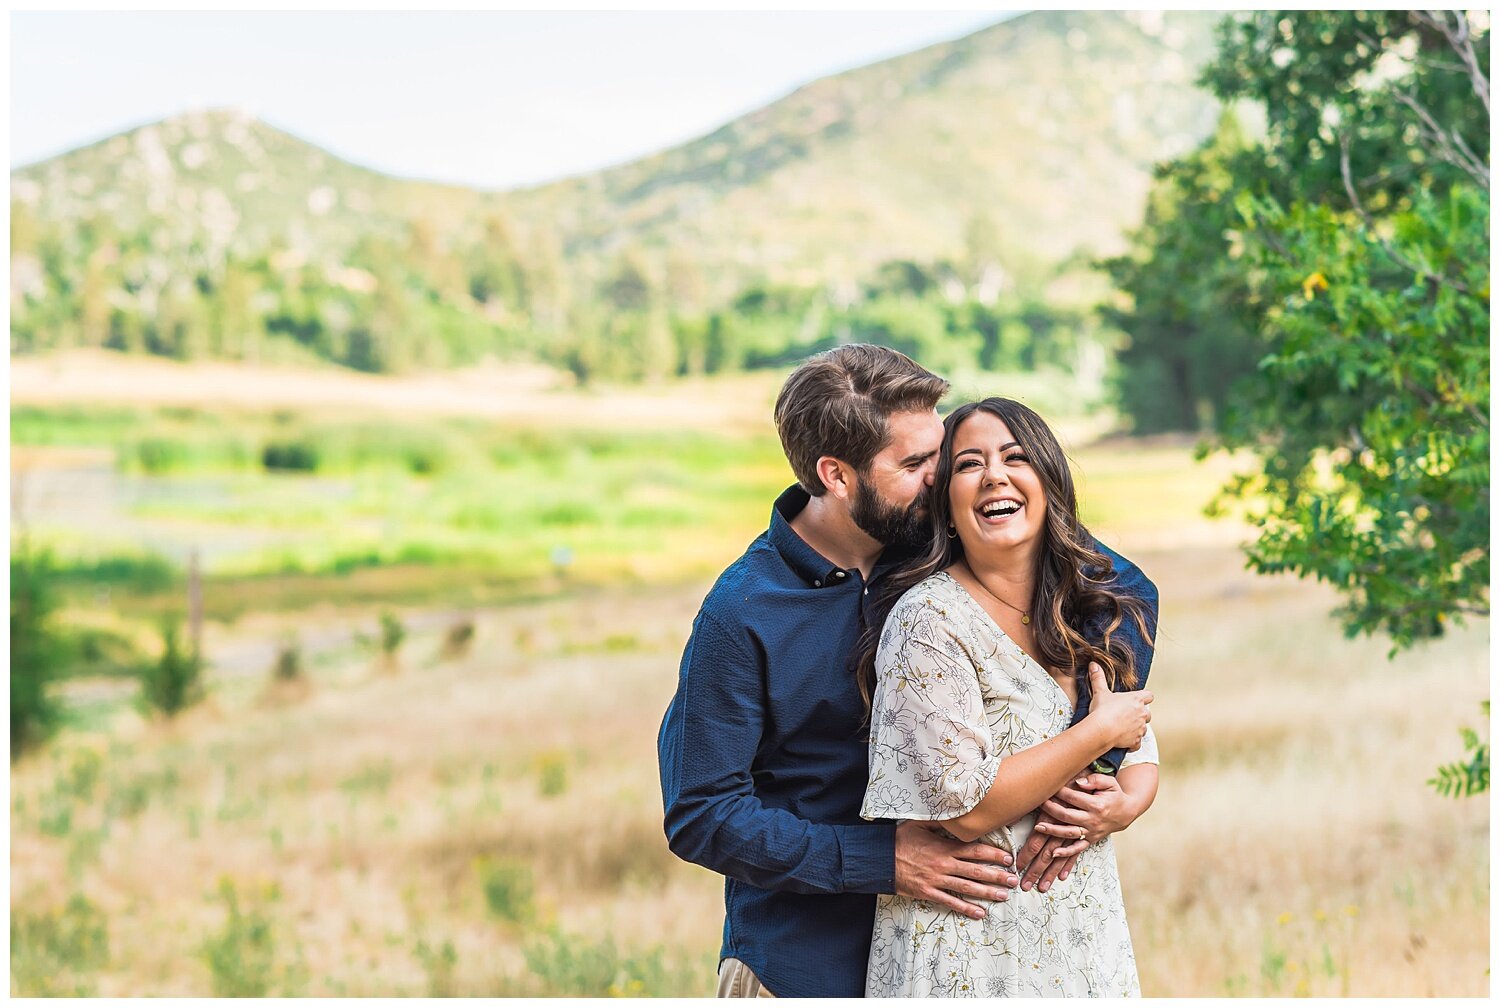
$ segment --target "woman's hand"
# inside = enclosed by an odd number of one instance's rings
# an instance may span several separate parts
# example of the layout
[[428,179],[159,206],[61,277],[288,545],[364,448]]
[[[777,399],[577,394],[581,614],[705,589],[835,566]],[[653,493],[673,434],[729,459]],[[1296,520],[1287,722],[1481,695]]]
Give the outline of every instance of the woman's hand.
[[1140,814],[1139,804],[1131,798],[1114,776],[1097,773],[1078,779],[1040,807],[1045,815],[1033,828],[1040,833],[1070,841],[1067,845],[1058,849],[1055,856],[1064,857],[1079,853],[1087,846],[1124,829]]
[[1104,730],[1109,748],[1132,749],[1140,744],[1150,720],[1149,706],[1155,695],[1147,690],[1116,692],[1110,690],[1102,668],[1092,661],[1089,666],[1089,679],[1091,691],[1090,710],[1085,720],[1099,719],[1095,722]]

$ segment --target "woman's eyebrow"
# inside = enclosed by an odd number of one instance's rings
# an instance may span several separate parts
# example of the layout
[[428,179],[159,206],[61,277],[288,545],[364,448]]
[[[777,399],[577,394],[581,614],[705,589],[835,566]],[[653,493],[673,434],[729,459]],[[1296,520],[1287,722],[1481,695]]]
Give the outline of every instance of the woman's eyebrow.
[[[982,450],[977,447],[971,447],[956,452],[953,456],[954,459],[966,454],[973,453],[982,455]],[[1015,447],[1020,447],[1019,441],[1013,441],[1000,446],[996,451],[1003,452]]]

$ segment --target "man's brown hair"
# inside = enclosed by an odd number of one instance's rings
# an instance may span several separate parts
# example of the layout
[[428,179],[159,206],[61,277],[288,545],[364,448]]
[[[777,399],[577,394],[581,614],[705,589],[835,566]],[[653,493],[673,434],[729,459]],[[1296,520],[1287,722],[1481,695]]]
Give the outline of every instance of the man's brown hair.
[[858,474],[866,473],[872,460],[889,442],[888,416],[896,412],[933,410],[950,385],[896,350],[869,344],[849,344],[820,353],[807,360],[790,375],[776,400],[774,418],[785,454],[801,487],[813,496],[821,496],[826,490],[816,470],[819,457],[832,456],[852,466]]

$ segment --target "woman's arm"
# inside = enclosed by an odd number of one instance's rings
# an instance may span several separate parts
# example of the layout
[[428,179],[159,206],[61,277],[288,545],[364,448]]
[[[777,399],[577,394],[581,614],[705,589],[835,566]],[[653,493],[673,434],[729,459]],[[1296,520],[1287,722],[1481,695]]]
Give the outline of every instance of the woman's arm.
[[[1071,845],[1058,849],[1056,856],[1065,857],[1128,827],[1151,806],[1157,794],[1159,777],[1157,764],[1141,763],[1123,768],[1116,776],[1093,774],[1060,791],[1056,797],[1044,803],[1042,809],[1057,822],[1036,824],[1039,832],[1079,842],[1076,849]],[[1080,827],[1086,831],[1081,839],[1077,833]]]
[[944,828],[958,838],[969,842],[1020,819],[1062,788],[1101,753],[1117,745],[1136,745],[1149,722],[1148,706],[1153,695],[1147,690],[1118,693],[1109,692],[1099,665],[1091,664],[1089,674],[1095,696],[1099,698],[1088,717],[1051,739],[1011,755],[1000,762],[993,782],[977,805],[963,815],[943,821]]
[[1018,854],[1018,867],[1022,872],[1021,889],[1047,891],[1053,882],[1066,880],[1086,846],[1125,829],[1150,807],[1156,795],[1159,777],[1157,751],[1153,730],[1149,729],[1138,750],[1127,754],[1127,763],[1117,776],[1096,772],[1071,783],[1043,805],[1031,836]]

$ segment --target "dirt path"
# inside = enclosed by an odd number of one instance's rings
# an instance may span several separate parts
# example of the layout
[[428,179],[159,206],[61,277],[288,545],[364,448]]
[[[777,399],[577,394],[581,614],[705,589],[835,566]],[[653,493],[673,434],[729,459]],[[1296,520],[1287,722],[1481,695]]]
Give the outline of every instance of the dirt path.
[[91,349],[10,359],[11,405],[52,405],[199,406],[215,408],[353,410],[401,415],[467,416],[573,428],[673,429],[686,427],[736,430],[770,426],[771,405],[781,376],[773,372],[676,381],[655,387],[577,389],[569,375],[538,364],[491,364],[457,371],[400,377],[362,374],[334,368],[320,369],[260,366],[223,362],[188,363]]

